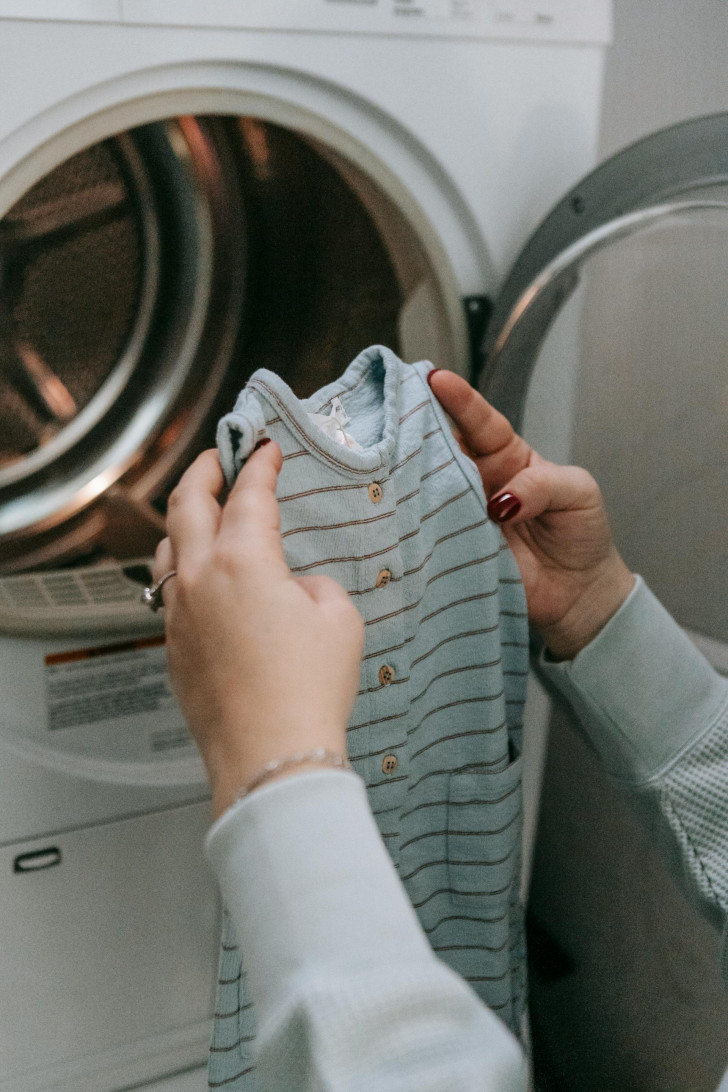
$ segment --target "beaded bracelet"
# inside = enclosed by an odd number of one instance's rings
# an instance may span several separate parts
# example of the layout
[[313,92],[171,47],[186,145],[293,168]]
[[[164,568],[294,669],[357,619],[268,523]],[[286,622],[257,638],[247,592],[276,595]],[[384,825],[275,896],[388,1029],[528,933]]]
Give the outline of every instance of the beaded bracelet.
[[348,759],[345,755],[322,748],[318,748],[312,751],[301,752],[279,759],[275,759],[266,763],[259,771],[236,795],[236,800],[242,800],[275,774],[291,767],[308,763],[312,763],[323,766],[348,770],[352,768]]

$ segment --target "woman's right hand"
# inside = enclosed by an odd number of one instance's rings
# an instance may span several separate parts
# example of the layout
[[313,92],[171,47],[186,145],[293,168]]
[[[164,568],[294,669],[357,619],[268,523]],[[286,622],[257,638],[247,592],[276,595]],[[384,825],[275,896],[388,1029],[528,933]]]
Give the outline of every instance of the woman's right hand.
[[216,451],[205,451],[186,472],[170,497],[167,522],[168,537],[159,544],[154,567],[154,580],[173,569],[178,575],[165,583],[163,590],[170,675],[188,724],[201,751],[212,784],[214,813],[218,816],[267,762],[320,748],[346,756],[346,726],[358,689],[363,632],[362,620],[343,588],[326,576],[293,578],[284,559],[275,489],[282,461],[279,446],[270,442],[249,457],[223,507],[217,502],[224,483]]
[[524,585],[531,622],[541,634],[553,659],[570,659],[596,636],[629,595],[635,580],[614,546],[599,486],[586,470],[572,466],[560,466],[544,459],[516,434],[507,420],[462,378],[449,371],[437,370],[429,374],[431,388],[459,432],[462,445],[478,467],[488,499],[489,516],[499,522],[518,563]]

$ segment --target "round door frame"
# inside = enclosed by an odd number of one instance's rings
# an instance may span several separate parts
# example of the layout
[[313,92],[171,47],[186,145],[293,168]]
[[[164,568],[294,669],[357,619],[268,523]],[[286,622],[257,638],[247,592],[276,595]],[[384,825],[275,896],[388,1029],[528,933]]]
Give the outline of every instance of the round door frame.
[[605,161],[576,185],[545,218],[515,262],[496,301],[483,343],[479,390],[520,429],[530,380],[540,348],[554,319],[579,282],[579,268],[590,254],[663,218],[702,208],[728,209],[728,202],[684,198],[691,192],[728,182],[728,112],[693,119],[661,130],[638,141]]

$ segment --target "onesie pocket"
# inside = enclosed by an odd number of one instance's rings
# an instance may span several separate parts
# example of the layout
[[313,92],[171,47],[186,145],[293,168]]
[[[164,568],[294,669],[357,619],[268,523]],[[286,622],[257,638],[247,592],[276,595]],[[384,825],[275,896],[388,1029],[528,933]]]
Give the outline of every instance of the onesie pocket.
[[447,837],[449,886],[453,903],[474,908],[507,908],[512,887],[517,880],[522,824],[522,792],[521,787],[522,759],[518,758],[499,772],[455,772],[449,776]]

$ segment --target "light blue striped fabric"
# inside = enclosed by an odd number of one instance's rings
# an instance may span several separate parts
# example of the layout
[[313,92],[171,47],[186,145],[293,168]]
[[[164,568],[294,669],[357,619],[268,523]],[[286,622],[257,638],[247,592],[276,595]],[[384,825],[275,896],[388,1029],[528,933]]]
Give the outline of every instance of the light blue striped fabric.
[[[521,807],[520,739],[528,660],[526,606],[517,568],[498,528],[488,520],[478,470],[460,450],[426,381],[431,363],[404,364],[386,348],[373,347],[360,354],[341,379],[301,402],[276,374],[258,370],[218,429],[219,454],[228,481],[232,481],[257,440],[265,434],[280,444],[284,460],[278,490],[285,552],[294,573],[326,573],[344,585],[363,616],[366,634],[359,693],[348,729],[348,750],[355,769],[364,780],[380,831],[433,947],[518,1034],[524,1002],[525,978],[522,914],[517,895],[520,865]],[[226,916],[210,1068],[211,1088],[256,1089],[257,1084],[251,1050],[255,1032],[254,999],[247,996],[240,954]],[[326,412],[337,395],[350,419],[346,429],[364,450],[356,453],[322,434],[307,414]],[[385,569],[392,575],[385,584],[377,579]]]

